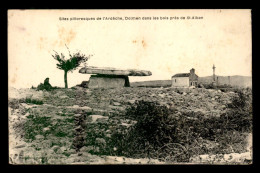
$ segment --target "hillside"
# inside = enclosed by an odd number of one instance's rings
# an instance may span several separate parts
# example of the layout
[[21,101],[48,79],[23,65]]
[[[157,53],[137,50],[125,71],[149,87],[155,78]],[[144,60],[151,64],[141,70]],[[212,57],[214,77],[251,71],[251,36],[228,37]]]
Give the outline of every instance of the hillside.
[[131,82],[131,87],[170,87],[171,85],[171,80],[152,80],[154,81],[149,81],[135,82]]
[[[252,77],[246,76],[240,76],[236,75],[234,76],[230,76],[230,84],[231,86],[246,87],[252,87]],[[215,76],[218,77],[218,83],[221,85],[227,84],[228,85],[229,83],[228,76]],[[204,77],[199,77],[199,82],[203,83],[207,83],[208,84],[212,82],[212,76],[208,76]]]
[[[191,89],[177,88],[144,88],[130,87],[118,89],[87,89],[79,87],[73,89],[57,89],[50,91],[37,91],[33,89],[17,89],[12,88],[9,92],[9,158],[11,164],[171,164],[184,162],[189,163],[206,163],[245,164],[251,160],[250,126],[251,120],[251,111],[230,110],[229,105],[238,93],[201,88]],[[163,131],[156,136],[152,133],[143,133],[145,129],[152,130],[158,125]],[[159,141],[157,148],[151,149],[155,145],[141,141],[155,137],[151,142]],[[130,115],[134,110],[139,116],[133,120]],[[247,96],[252,97],[249,90]],[[164,114],[164,118],[156,115]],[[137,132],[136,128],[144,128]],[[238,112],[233,117],[233,111]],[[251,110],[250,106],[245,108]],[[134,105],[140,103],[138,107]],[[229,115],[228,119],[224,116]]]

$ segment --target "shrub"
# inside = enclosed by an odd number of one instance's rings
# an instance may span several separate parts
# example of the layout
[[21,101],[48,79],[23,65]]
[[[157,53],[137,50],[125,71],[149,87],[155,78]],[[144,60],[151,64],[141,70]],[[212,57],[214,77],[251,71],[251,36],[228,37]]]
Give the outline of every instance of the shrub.
[[227,121],[226,126],[227,128],[236,130],[242,132],[251,132],[252,130],[252,123],[253,119],[252,114],[252,95],[251,90],[239,90],[235,93],[237,93],[237,96],[235,96],[232,98],[232,102],[226,106],[230,109],[225,113],[227,114],[222,115],[221,118],[226,120]]
[[189,127],[179,121],[175,116],[171,114],[172,111],[165,106],[160,105],[156,102],[142,101],[136,101],[131,107],[127,109],[126,117],[134,120],[138,122],[127,131],[119,132],[112,134],[111,140],[116,148],[115,155],[122,155],[130,157],[145,157],[161,159],[165,159],[167,156],[169,160],[181,161],[185,160],[186,161],[188,160],[187,149],[183,146],[187,141],[187,139],[192,141],[192,133],[188,134],[185,130],[189,130]]
[[170,111],[166,106],[162,106],[155,102],[141,101],[137,101],[131,108],[127,110],[126,116],[129,117],[133,118],[137,122],[134,127],[138,134],[142,139],[150,143],[155,146],[161,146],[161,144],[169,140],[169,135],[172,134],[175,129],[173,128],[168,128],[166,125],[170,123],[168,117],[170,113]]
[[44,135],[44,136],[48,133],[44,132],[43,133],[43,128],[47,127],[51,125],[51,122],[50,117],[41,117],[37,115],[32,115],[31,113],[28,117],[27,115],[28,120],[26,122],[24,126],[25,134],[25,139],[28,140],[34,140],[36,135]]

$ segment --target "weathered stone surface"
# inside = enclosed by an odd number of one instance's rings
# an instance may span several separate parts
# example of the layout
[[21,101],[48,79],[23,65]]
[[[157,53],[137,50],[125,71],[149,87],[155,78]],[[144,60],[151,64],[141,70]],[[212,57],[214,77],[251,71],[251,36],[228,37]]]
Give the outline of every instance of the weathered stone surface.
[[36,134],[35,139],[41,140],[44,139],[44,136],[42,135],[37,135]]
[[78,85],[75,86],[77,86],[85,88],[88,88],[89,81],[82,81],[82,83]]
[[121,88],[125,86],[125,79],[123,78],[115,78],[99,77],[90,77],[90,79],[88,87],[91,88]]
[[249,151],[244,153],[239,153],[221,154],[211,155],[207,154],[201,155],[195,157],[191,157],[190,160],[190,162],[195,163],[204,163],[208,164],[209,163],[213,164],[224,163],[238,163],[245,164],[247,160],[248,161],[250,162],[252,161],[252,157]]
[[97,121],[98,119],[102,119],[106,120],[109,118],[107,116],[97,115],[90,115],[89,117],[88,115],[87,122],[92,122],[92,123]]
[[125,69],[127,70],[113,68],[107,67],[93,67],[91,66],[86,68],[84,67],[79,70],[79,73],[90,74],[97,74],[114,75],[118,75],[135,76],[149,76],[153,74],[149,71],[142,70],[130,69]]

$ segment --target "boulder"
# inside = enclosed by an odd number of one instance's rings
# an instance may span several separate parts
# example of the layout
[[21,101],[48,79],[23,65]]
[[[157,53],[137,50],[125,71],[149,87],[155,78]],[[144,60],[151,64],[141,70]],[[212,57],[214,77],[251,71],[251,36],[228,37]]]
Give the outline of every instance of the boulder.
[[109,118],[107,116],[97,115],[90,115],[89,117],[88,115],[87,122],[92,122],[93,123],[97,121],[99,119],[106,120]]
[[44,139],[44,136],[42,135],[37,135],[36,134],[35,139],[40,140]]
[[115,106],[119,106],[122,105],[118,102],[113,102],[113,105]]
[[190,162],[195,163],[212,163],[210,164],[230,163],[234,164],[238,163],[243,164],[247,164],[248,159],[250,162],[252,159],[252,157],[249,152],[245,152],[247,153],[238,153],[222,154],[210,155],[206,154],[193,157],[190,158]]
[[44,89],[48,91],[52,89],[53,88],[49,82],[49,78],[47,78],[45,79],[43,84],[41,83],[37,86],[37,90],[44,90]]
[[96,138],[96,143],[97,145],[101,145],[105,146],[106,144],[106,143],[105,139],[101,138]]
[[127,82],[125,81],[128,81],[124,78],[126,77],[116,77],[112,76],[112,77],[103,76],[99,76],[91,75],[89,84],[88,85],[89,88],[121,88],[125,87]]
[[88,88],[89,81],[82,81],[82,83],[78,85],[75,85],[83,88]]
[[43,132],[51,131],[50,130],[50,128],[49,127],[45,127],[44,129],[43,127]]
[[130,105],[135,103],[137,101],[135,100],[128,100],[127,103],[130,104]]
[[15,146],[15,148],[22,148],[26,147],[26,144],[22,144]]

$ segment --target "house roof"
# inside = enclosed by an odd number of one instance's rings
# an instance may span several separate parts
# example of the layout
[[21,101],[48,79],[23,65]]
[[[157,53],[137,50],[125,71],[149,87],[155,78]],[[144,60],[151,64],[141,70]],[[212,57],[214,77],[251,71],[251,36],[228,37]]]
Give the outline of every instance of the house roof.
[[190,75],[190,73],[178,73],[173,76],[171,77],[189,77]]

